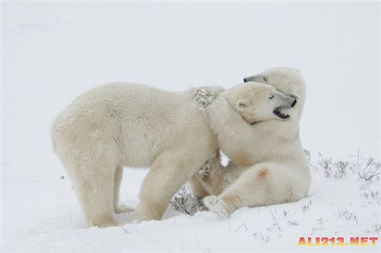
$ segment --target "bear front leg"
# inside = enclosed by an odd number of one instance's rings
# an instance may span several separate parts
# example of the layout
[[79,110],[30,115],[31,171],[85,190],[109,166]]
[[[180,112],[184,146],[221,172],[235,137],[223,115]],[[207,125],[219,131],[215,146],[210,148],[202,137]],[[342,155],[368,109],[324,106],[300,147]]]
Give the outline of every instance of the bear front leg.
[[199,168],[202,164],[195,162],[191,158],[184,156],[184,151],[180,152],[172,151],[167,151],[157,157],[150,170],[143,182],[139,196],[140,200],[137,210],[140,220],[147,220],[160,219],[167,208],[170,200],[180,187],[189,180],[194,172],[195,168]]
[[206,196],[210,195],[210,194],[206,189],[201,183],[197,177],[196,175],[193,175],[189,182],[191,187],[191,189],[193,196],[199,199],[203,198]]

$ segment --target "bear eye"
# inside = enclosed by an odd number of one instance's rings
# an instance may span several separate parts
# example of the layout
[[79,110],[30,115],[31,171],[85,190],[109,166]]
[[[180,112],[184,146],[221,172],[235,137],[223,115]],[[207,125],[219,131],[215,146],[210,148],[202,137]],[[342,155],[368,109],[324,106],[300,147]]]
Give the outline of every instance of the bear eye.
[[276,96],[274,95],[272,95],[268,98],[271,99],[272,99]]

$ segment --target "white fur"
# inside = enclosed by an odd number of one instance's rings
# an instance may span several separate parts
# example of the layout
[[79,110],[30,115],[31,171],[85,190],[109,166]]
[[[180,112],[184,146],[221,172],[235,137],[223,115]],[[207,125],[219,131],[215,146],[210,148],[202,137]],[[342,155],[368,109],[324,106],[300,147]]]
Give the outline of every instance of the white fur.
[[213,212],[224,218],[228,217],[229,215],[229,213],[226,204],[222,200],[215,196],[206,196],[203,200],[203,202],[208,209]]
[[210,129],[205,118],[204,113],[199,110],[200,105],[194,99],[191,91],[179,92],[169,92],[146,86],[127,83],[114,83],[100,86],[81,95],[57,117],[52,128],[52,137],[55,150],[68,172],[80,201],[87,221],[89,225],[104,226],[115,225],[114,213],[129,210],[118,206],[119,188],[124,166],[135,167],[150,167],[151,169],[144,180],[139,196],[140,202],[137,209],[141,220],[159,219],[165,210],[171,197],[207,160],[217,150],[217,141]]
[[[206,112],[210,120],[210,126],[218,137],[220,149],[230,158],[230,162],[226,169],[220,166],[220,173],[215,172],[216,178],[201,179],[201,183],[211,188],[211,183],[222,182],[223,185],[228,185],[223,191],[218,194],[218,201],[207,198],[204,203],[213,211],[221,215],[221,206],[226,207],[228,214],[239,208],[246,206],[259,206],[299,200],[308,194],[310,183],[310,174],[307,159],[299,137],[299,122],[304,103],[305,95],[304,81],[298,71],[288,68],[274,68],[263,73],[249,81],[260,81],[261,76],[266,75],[267,83],[283,92],[297,97],[297,103],[293,108],[288,110],[291,117],[285,120],[277,119],[272,119],[261,121],[251,126],[243,118],[241,113],[230,105],[235,102],[224,98],[231,96],[232,89],[227,90],[208,107]],[[242,89],[248,84],[242,84],[234,96],[237,101],[248,92]],[[257,93],[252,93],[253,98],[258,100]],[[229,182],[224,182],[224,179],[229,179]],[[230,175],[222,177],[224,173]]]

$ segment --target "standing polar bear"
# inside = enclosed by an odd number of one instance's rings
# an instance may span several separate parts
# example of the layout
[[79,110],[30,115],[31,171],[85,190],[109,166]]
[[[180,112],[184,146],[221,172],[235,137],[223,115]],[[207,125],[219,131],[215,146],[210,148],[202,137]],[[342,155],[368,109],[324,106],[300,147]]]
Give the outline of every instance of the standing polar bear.
[[[236,209],[246,206],[259,206],[299,200],[308,194],[310,183],[310,172],[306,156],[299,137],[299,123],[305,99],[305,86],[304,81],[298,70],[283,67],[270,69],[261,74],[244,79],[250,85],[255,85],[254,81],[260,82],[264,85],[270,85],[292,98],[296,98],[288,106],[278,107],[272,112],[280,118],[266,120],[261,117],[269,109],[257,107],[258,99],[250,99],[250,94],[243,88],[236,91],[235,96],[224,92],[207,108],[206,113],[210,121],[210,126],[218,138],[220,149],[229,157],[230,161],[227,167],[220,166],[218,156],[210,163],[215,165],[202,173],[198,174],[201,183],[209,193],[216,196],[209,196],[204,199],[204,204],[212,211],[222,216],[226,217]],[[268,92],[262,94],[262,99],[267,99],[271,105],[277,96]]]
[[[203,114],[199,109],[200,105],[196,101],[190,91],[180,92],[169,92],[151,87],[128,83],[113,83],[97,87],[81,95],[56,118],[52,128],[52,138],[54,148],[72,180],[73,185],[78,196],[88,224],[96,226],[109,226],[117,224],[114,218],[114,212],[124,212],[122,208],[118,207],[119,189],[122,177],[123,167],[147,167],[151,168],[143,183],[139,196],[140,200],[137,210],[141,220],[159,219],[165,211],[172,196],[205,162],[217,148],[217,140],[211,131]],[[216,89],[216,93],[221,92]]]
[[[118,196],[123,167],[150,167],[150,171],[144,180],[139,196],[140,200],[137,210],[141,220],[160,219],[170,200],[182,184],[191,179],[193,190],[199,196],[200,188],[193,176],[218,149],[217,139],[210,128],[204,111],[200,110],[200,106],[210,103],[210,94],[218,95],[223,89],[209,88],[207,93],[201,92],[203,99],[197,99],[192,91],[176,92],[169,92],[147,86],[122,83],[115,83],[97,87],[81,95],[56,118],[52,130],[52,137],[55,150],[68,172],[80,201],[87,221],[89,225],[104,226],[115,225],[114,213],[123,211],[118,206]],[[278,94],[272,105],[266,100],[258,100],[265,104],[266,110],[262,116],[264,120],[278,117],[272,111],[289,103],[286,97],[272,87],[259,84],[264,93]],[[254,89],[255,85],[241,84],[229,90],[233,94],[241,86],[248,90]],[[258,107],[263,106],[258,102]]]

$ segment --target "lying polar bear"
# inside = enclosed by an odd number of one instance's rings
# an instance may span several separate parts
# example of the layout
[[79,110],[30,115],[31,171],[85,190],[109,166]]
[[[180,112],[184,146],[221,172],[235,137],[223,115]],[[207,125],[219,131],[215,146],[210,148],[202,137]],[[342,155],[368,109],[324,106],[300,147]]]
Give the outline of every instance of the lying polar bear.
[[[233,96],[229,93],[224,92],[205,110],[210,122],[210,126],[218,138],[220,148],[231,160],[226,168],[219,164],[219,158],[215,156],[202,173],[198,174],[201,183],[209,193],[216,196],[205,197],[204,204],[212,211],[225,218],[236,209],[246,206],[259,206],[299,200],[307,195],[310,184],[310,173],[306,156],[299,137],[299,123],[305,99],[305,86],[303,78],[297,70],[289,68],[272,68],[261,74],[246,79],[247,84],[250,88],[259,85],[251,81],[260,81],[265,86],[272,86],[286,94],[290,94],[289,98],[295,98],[288,106],[278,107],[273,111],[279,118],[269,119],[263,118],[263,114],[269,113],[257,106],[259,91],[255,90],[250,93],[247,88],[243,87],[237,90]],[[267,100],[269,111],[277,96],[267,91],[260,94],[261,100]]]
[[[151,167],[150,171],[144,180],[139,196],[140,200],[137,210],[140,220],[160,219],[173,195],[216,151],[218,147],[217,139],[209,127],[204,111],[199,110],[208,99],[209,93],[205,94],[206,100],[197,101],[192,91],[176,92],[170,92],[147,86],[127,83],[115,83],[104,85],[93,89],[81,95],[56,118],[52,128],[52,139],[55,150],[67,171],[71,179],[85,215],[88,225],[103,226],[115,225],[114,213],[125,211],[118,207],[119,190],[123,167]],[[260,89],[277,95],[271,108],[267,108],[264,119],[275,118],[274,109],[288,102],[285,96],[270,86],[261,85]],[[212,93],[219,94],[221,89],[212,89]],[[229,90],[236,96],[235,92],[238,88]],[[250,87],[246,83],[239,86]]]

